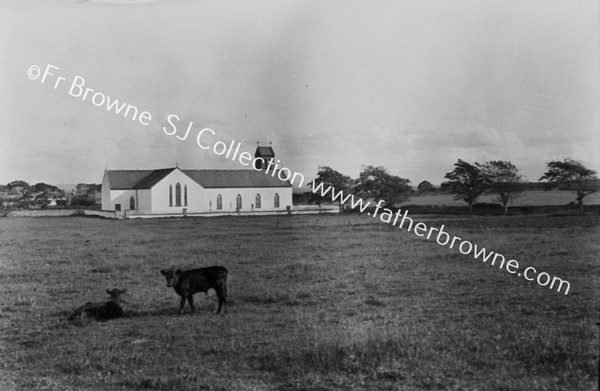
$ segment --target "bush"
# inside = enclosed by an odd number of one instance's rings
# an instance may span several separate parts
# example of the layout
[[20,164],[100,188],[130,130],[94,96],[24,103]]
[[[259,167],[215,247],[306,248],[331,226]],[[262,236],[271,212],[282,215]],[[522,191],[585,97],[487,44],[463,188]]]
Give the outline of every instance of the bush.
[[88,198],[87,196],[74,196],[71,200],[70,204],[73,206],[94,206],[97,204],[96,203],[95,199]]

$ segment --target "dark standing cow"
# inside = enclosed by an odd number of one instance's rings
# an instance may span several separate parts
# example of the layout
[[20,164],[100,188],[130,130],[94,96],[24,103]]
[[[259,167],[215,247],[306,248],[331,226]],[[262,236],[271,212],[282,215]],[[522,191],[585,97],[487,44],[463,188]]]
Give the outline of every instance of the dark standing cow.
[[128,291],[126,289],[115,289],[111,290],[105,289],[112,299],[104,302],[88,302],[77,309],[69,319],[71,320],[78,317],[82,319],[85,318],[90,318],[98,320],[108,320],[121,317],[124,312],[119,303],[121,295]]
[[218,315],[222,310],[226,314],[227,282],[228,270],[222,266],[212,266],[184,271],[175,268],[161,270],[161,273],[166,277],[167,287],[173,287],[176,293],[181,296],[179,313],[182,314],[187,299],[193,313],[195,310],[193,300],[193,294],[200,292],[206,293],[210,288],[214,289],[218,298],[218,308],[216,312]]

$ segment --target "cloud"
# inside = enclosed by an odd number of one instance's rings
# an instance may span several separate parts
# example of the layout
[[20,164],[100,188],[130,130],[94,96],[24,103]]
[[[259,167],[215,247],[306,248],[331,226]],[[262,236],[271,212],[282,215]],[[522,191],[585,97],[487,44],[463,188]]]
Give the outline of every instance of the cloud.
[[[597,5],[587,2],[532,0],[525,2],[478,2],[470,0],[431,3],[414,0],[395,2],[340,1],[317,2],[256,0],[252,2],[112,0],[24,2],[6,0],[0,7],[0,24],[7,26],[2,48],[12,55],[0,60],[4,87],[0,92],[3,141],[9,148],[4,160],[16,161],[27,152],[58,151],[51,159],[63,159],[60,165],[0,165],[0,179],[10,180],[27,175],[60,176],[60,183],[107,165],[120,168],[183,164],[220,166],[221,161],[199,154],[194,140],[181,141],[162,132],[168,114],[179,114],[182,129],[191,120],[198,128],[211,127],[221,139],[243,141],[250,151],[257,141],[272,142],[278,156],[295,169],[311,171],[323,163],[353,176],[363,164],[383,165],[396,174],[415,180],[442,177],[459,157],[468,161],[508,160],[541,170],[545,161],[557,155],[598,156],[599,99]],[[89,87],[153,113],[150,127],[128,120],[26,78],[27,67],[49,63],[59,66],[67,81],[77,74],[85,77]],[[79,160],[68,154],[80,150]]]
[[441,131],[430,129],[427,130],[423,129],[418,133],[413,130],[411,143],[416,147],[453,148],[460,148],[464,149],[473,148],[480,148],[491,149],[498,148],[503,149],[508,148],[521,147],[522,143],[519,137],[514,133],[506,131],[500,131],[493,127],[482,125],[472,125],[468,126],[457,126],[449,128],[445,131]]

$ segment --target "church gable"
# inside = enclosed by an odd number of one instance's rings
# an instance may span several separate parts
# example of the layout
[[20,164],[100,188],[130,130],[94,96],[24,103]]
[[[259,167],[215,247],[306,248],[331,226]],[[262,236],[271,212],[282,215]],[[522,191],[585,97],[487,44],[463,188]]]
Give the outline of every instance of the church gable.
[[176,169],[170,168],[168,169],[164,169],[154,170],[134,186],[135,189],[149,189],[151,188],[166,177]]
[[180,183],[181,185],[186,184],[195,187],[201,187],[200,184],[187,174],[185,171],[178,168],[172,168],[174,169],[156,170],[157,171],[169,171],[165,173],[163,172],[156,172],[144,179],[142,185],[147,186],[146,188],[150,189],[154,189],[162,187],[169,185],[174,185]]

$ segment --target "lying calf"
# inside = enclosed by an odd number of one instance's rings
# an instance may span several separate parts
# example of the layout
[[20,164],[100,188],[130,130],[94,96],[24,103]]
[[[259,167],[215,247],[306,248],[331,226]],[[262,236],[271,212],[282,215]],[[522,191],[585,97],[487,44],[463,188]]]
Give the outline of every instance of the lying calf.
[[120,296],[128,290],[126,289],[121,290],[116,288],[112,290],[105,289],[112,299],[104,302],[88,302],[77,309],[69,319],[71,320],[77,318],[91,318],[97,320],[108,320],[121,317],[124,312],[119,303],[120,301]]
[[220,266],[207,267],[183,271],[179,269],[164,269],[160,272],[166,277],[167,287],[173,287],[176,293],[181,296],[180,307],[179,313],[182,314],[187,299],[193,313],[195,310],[193,300],[193,294],[200,292],[206,293],[210,288],[214,289],[218,298],[218,304],[217,315],[223,309],[226,313],[227,285],[227,277],[228,273],[227,268]]

